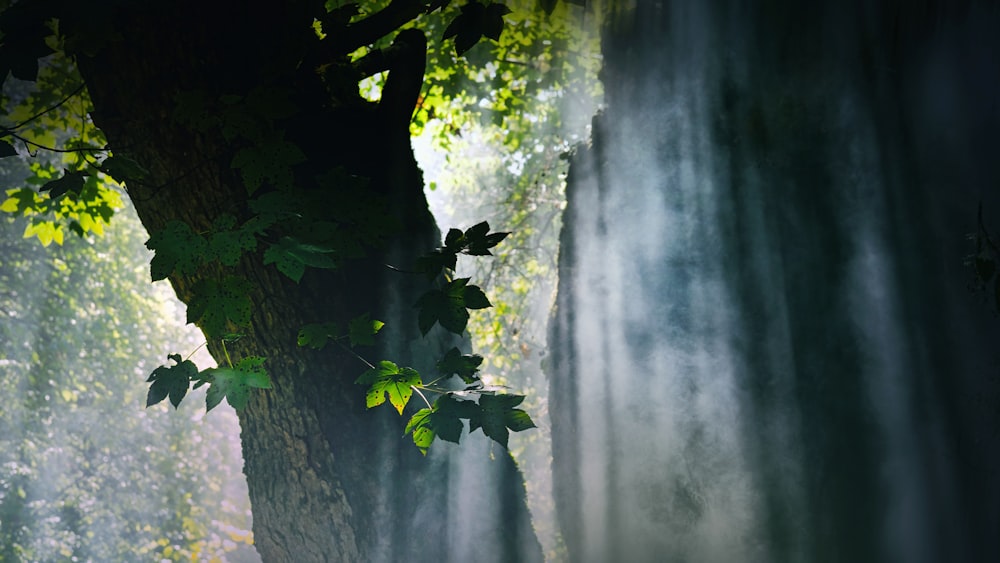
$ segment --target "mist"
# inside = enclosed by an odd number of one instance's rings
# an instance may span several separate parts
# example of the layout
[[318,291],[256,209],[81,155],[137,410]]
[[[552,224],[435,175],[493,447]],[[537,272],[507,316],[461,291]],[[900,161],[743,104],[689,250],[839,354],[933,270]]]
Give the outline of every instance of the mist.
[[[170,353],[191,354],[204,365],[211,365],[195,327],[184,324],[183,308],[167,284],[149,284],[148,264],[151,253],[143,247],[144,233],[131,208],[124,208],[114,217],[114,227],[90,241],[68,236],[62,246],[43,247],[37,239],[21,237],[29,221],[6,218],[0,224],[2,247],[0,259],[0,392],[0,561],[95,561],[210,560],[248,563],[261,560],[252,547],[250,512],[235,413],[227,407],[205,414],[203,390],[195,392],[176,412],[165,403],[144,410],[148,376]],[[8,161],[3,171],[7,181],[18,172]]]
[[998,51],[996,7],[979,3],[946,8],[894,6],[641,2],[610,17],[604,33],[606,108],[595,121],[591,143],[577,151],[570,168],[560,253],[559,294],[550,334],[553,479],[558,519],[572,561],[991,561],[999,557],[1000,489],[997,485],[996,400],[998,324],[991,297],[976,291],[976,273],[964,264],[977,247],[966,236],[977,231],[977,206],[996,223]]

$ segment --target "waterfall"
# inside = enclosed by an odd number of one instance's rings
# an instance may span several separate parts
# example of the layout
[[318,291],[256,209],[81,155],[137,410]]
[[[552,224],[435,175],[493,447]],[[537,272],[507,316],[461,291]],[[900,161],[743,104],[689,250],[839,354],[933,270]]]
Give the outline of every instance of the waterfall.
[[594,122],[592,145],[580,149],[572,162],[561,245],[559,294],[550,330],[555,498],[572,561],[837,561],[841,562],[1000,561],[1000,450],[996,435],[1000,422],[1000,323],[982,297],[969,289],[972,272],[963,266],[979,203],[1000,226],[997,94],[1000,90],[1000,11],[990,3],[909,4],[750,2],[641,2],[609,18],[604,43],[607,108]]

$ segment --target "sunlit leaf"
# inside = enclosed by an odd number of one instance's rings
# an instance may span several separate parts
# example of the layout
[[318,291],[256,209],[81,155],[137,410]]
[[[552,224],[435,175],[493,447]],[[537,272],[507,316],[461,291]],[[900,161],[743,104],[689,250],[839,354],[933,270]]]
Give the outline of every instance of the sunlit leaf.
[[370,319],[370,314],[366,313],[351,320],[349,326],[349,339],[352,347],[359,346],[370,346],[375,344],[374,337],[384,325],[383,321]]
[[224,396],[233,409],[240,410],[245,408],[251,388],[266,389],[271,388],[271,380],[263,366],[266,358],[251,356],[242,359],[235,367],[220,367],[203,370],[203,378],[209,381],[210,386],[206,394],[206,410],[210,410],[219,404]]
[[370,386],[366,394],[366,404],[369,409],[383,404],[388,396],[390,402],[401,415],[413,392],[413,386],[422,384],[419,373],[412,368],[406,367],[401,368],[390,361],[380,361],[378,366],[363,373],[354,383]]

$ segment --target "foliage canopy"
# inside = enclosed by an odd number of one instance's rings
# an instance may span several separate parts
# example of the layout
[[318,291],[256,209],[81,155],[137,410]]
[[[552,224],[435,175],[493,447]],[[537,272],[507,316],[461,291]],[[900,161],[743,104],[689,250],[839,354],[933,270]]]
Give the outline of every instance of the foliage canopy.
[[[203,278],[192,287],[186,318],[224,351],[225,361],[217,368],[200,369],[177,354],[167,356],[175,365],[158,367],[149,377],[148,406],[168,398],[176,408],[191,387],[208,386],[206,407],[211,410],[224,398],[235,408],[242,409],[251,390],[271,387],[264,357],[230,358],[225,343],[240,339],[255,313],[248,295],[249,281],[237,273],[237,264],[255,258],[297,283],[312,269],[331,270],[367,254],[400,227],[385,219],[385,202],[377,196],[361,197],[366,180],[337,167],[324,169],[287,134],[307,109],[288,83],[288,66],[307,67],[322,78],[334,106],[365,108],[357,83],[367,81],[369,95],[378,96],[386,78],[415,47],[415,36],[404,31],[414,26],[442,41],[431,41],[426,54],[429,66],[413,110],[405,110],[414,134],[432,125],[442,149],[474,123],[489,121],[504,127],[504,145],[516,151],[538,117],[551,111],[572,68],[557,58],[573,44],[575,27],[568,18],[551,15],[570,8],[545,1],[539,8],[473,0],[462,3],[436,0],[424,2],[371,2],[363,6],[327,1],[322,7],[297,14],[301,33],[270,61],[261,62],[275,80],[217,91],[176,89],[171,121],[197,134],[222,136],[225,152],[206,157],[225,160],[247,190],[246,210],[218,215],[207,228],[175,220],[151,234],[146,246],[156,252],[151,264],[152,280],[219,270],[223,275]],[[150,171],[129,156],[129,146],[112,150],[90,116],[94,109],[75,63],[120,41],[114,18],[68,2],[19,2],[0,13],[0,77],[6,76],[3,105],[16,108],[0,122],[0,157],[26,160],[33,171],[25,186],[8,188],[0,209],[29,220],[24,236],[36,236],[44,244],[63,243],[67,231],[81,236],[102,232],[119,204],[120,186],[146,182]],[[457,443],[463,419],[506,447],[508,433],[534,426],[525,412],[515,408],[524,398],[481,383],[476,373],[483,359],[452,350],[438,363],[442,374],[426,384],[415,370],[384,360],[373,363],[352,352],[370,368],[357,381],[366,386],[369,408],[388,400],[401,412],[414,392],[427,404],[406,425],[418,447],[425,452],[435,436]],[[487,256],[509,233],[492,233],[486,221],[465,230],[450,229],[442,245],[417,260],[412,270],[434,280],[437,285],[417,301],[415,320],[424,335],[436,324],[455,334],[465,333],[470,311],[493,306],[482,289],[454,275],[457,255]],[[330,344],[350,349],[371,345],[383,322],[362,314],[343,331],[335,320],[307,324],[298,330],[297,343],[316,350]],[[467,387],[453,389],[444,383],[457,374]],[[439,394],[432,404],[424,392]]]

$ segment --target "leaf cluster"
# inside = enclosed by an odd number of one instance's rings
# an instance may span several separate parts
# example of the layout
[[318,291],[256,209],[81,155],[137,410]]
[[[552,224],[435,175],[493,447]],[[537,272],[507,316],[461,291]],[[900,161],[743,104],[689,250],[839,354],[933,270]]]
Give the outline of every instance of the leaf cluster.
[[510,431],[518,432],[536,427],[530,417],[525,411],[515,408],[524,400],[525,396],[510,394],[481,394],[478,402],[458,398],[456,393],[442,394],[432,406],[418,410],[410,419],[405,429],[405,434],[410,434],[416,446],[425,454],[428,450],[435,437],[458,444],[464,427],[463,420],[468,420],[470,433],[481,428],[484,434],[507,449]]
[[223,397],[235,410],[242,410],[246,406],[251,388],[264,389],[271,389],[271,380],[263,366],[266,359],[258,356],[247,356],[234,365],[216,367],[199,371],[191,360],[182,360],[180,355],[172,354],[167,358],[175,362],[173,366],[161,366],[155,369],[146,380],[151,383],[147,396],[146,407],[157,404],[169,396],[170,402],[176,409],[190,388],[196,389],[205,385],[209,385],[206,395],[206,411],[210,411],[221,403]]
[[[482,385],[478,372],[484,357],[474,354],[463,354],[458,347],[452,347],[436,364],[440,377],[425,384],[420,373],[411,367],[402,367],[385,359],[362,374],[355,383],[368,386],[365,403],[369,409],[383,404],[387,398],[401,416],[415,391],[427,406],[412,414],[403,433],[410,436],[424,455],[436,436],[458,444],[464,425],[463,420],[468,420],[470,433],[482,427],[485,435],[507,448],[509,431],[521,431],[535,426],[524,410],[514,408],[524,400],[524,396],[501,394]],[[463,334],[469,319],[469,310],[491,308],[490,301],[479,287],[469,284],[469,278],[450,279],[459,253],[477,256],[492,255],[491,250],[510,234],[505,232],[491,233],[488,223],[482,222],[466,230],[450,229],[442,246],[419,259],[417,272],[436,277],[445,272],[445,281],[441,287],[427,291],[417,301],[419,329],[425,336],[436,323],[452,333]],[[300,345],[311,345],[318,342],[325,343],[336,331],[329,323],[304,327],[299,336]],[[468,386],[461,390],[452,389],[443,385],[456,375]],[[425,391],[439,395],[432,405],[426,397]]]
[[504,25],[503,17],[513,11],[504,4],[498,3],[483,4],[477,1],[471,1],[461,7],[461,12],[446,28],[443,35],[443,39],[455,38],[455,53],[460,56],[485,37],[499,42]]
[[331,342],[348,340],[351,347],[364,346],[372,346],[375,342],[375,335],[385,326],[384,322],[371,318],[369,313],[364,313],[351,320],[348,325],[348,330],[346,334],[342,334],[338,324],[334,322],[311,323],[302,327],[297,336],[297,344],[301,347],[306,347],[314,349],[321,349]]

